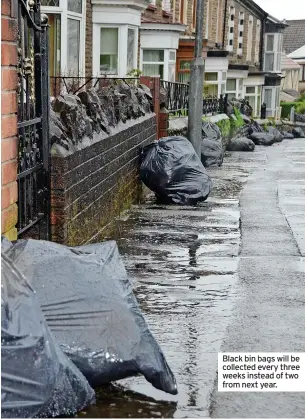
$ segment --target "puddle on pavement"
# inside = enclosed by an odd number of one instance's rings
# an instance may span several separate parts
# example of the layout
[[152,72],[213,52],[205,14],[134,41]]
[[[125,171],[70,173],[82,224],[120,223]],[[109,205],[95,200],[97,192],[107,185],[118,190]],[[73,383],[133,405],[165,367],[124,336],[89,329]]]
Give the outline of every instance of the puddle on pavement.
[[[210,173],[214,184],[213,192],[207,201],[195,207],[184,207],[157,205],[151,197],[145,205],[133,207],[128,216],[121,220],[119,226],[120,236],[115,238],[118,242],[127,269],[133,281],[134,289],[148,324],[160,345],[176,377],[179,395],[172,396],[155,389],[141,376],[123,380],[118,383],[123,387],[112,386],[99,392],[96,406],[77,416],[100,417],[208,417],[210,394],[213,388],[217,366],[217,357],[236,296],[238,257],[240,241],[239,220],[239,194],[247,177],[247,161],[253,161],[253,166],[264,163],[264,153],[233,153],[227,158],[223,169],[212,169]],[[232,162],[235,166],[227,170]]]

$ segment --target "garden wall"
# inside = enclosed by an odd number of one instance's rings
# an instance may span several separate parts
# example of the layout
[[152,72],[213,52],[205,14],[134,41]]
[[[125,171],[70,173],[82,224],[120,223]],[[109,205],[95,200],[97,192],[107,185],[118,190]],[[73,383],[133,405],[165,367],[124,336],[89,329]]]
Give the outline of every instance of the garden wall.
[[51,210],[52,240],[72,246],[86,243],[99,241],[105,237],[111,228],[111,223],[118,215],[132,204],[138,202],[141,196],[141,184],[139,180],[139,160],[141,148],[156,139],[156,119],[154,114],[149,114],[134,121],[117,133],[92,144],[67,156],[52,156],[51,161],[52,165],[51,176],[52,191]]

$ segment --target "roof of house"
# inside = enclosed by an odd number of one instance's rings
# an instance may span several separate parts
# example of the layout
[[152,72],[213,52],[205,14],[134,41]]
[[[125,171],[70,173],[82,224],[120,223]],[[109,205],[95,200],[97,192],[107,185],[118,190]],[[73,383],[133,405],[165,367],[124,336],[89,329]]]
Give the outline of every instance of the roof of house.
[[293,59],[294,60],[304,59],[305,57],[305,45],[303,45],[303,46],[289,54],[289,57]]
[[289,57],[287,55],[283,54],[282,56],[281,63],[281,69],[284,70],[298,70],[300,69],[300,65],[298,64]]
[[289,25],[284,31],[284,33],[283,48],[286,54],[289,54],[294,51],[305,45],[305,19],[301,20],[288,20],[285,22]]

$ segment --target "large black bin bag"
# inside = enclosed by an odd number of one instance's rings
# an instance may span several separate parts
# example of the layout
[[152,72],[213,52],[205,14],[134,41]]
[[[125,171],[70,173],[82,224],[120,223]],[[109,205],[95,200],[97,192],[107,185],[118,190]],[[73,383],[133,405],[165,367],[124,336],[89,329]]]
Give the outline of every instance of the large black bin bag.
[[[1,326],[1,416],[7,418],[19,418],[52,417],[62,415],[72,415],[94,402],[95,398],[94,392],[83,375],[64,354],[55,340],[47,325],[36,296],[26,277],[22,275],[6,254],[2,254],[2,267]],[[41,275],[40,280],[44,283],[45,278]]]
[[9,249],[10,256],[31,280],[41,303],[44,314],[49,326],[60,344],[62,349],[86,377],[90,384],[94,387],[130,376],[141,374],[156,388],[172,394],[177,394],[177,386],[173,375],[158,344],[150,332],[138,305],[116,244],[112,241],[72,248],[46,241],[20,240]]
[[143,149],[142,160],[140,171],[140,177],[144,184],[156,194],[157,199],[163,203],[170,203],[186,205],[193,205],[207,198],[212,188],[212,182],[190,142],[184,137],[177,136],[175,137],[165,137],[147,146]]

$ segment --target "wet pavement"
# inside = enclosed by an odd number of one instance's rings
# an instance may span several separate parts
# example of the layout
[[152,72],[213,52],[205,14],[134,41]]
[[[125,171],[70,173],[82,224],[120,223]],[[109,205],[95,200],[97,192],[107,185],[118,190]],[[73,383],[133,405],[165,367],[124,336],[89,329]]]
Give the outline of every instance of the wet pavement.
[[114,387],[108,387],[98,392],[98,405],[83,413],[90,417],[305,417],[305,393],[272,394],[272,404],[268,393],[218,393],[215,389],[217,377],[217,352],[222,351],[304,351],[305,343],[304,321],[305,313],[305,261],[305,139],[282,142],[268,148],[259,147],[252,153],[228,153],[222,168],[209,170],[214,184],[213,191],[208,200],[197,207],[159,206],[152,199],[145,204],[134,208],[120,222],[118,242],[127,268],[133,280],[135,292],[146,319],[176,377],[179,391],[178,396],[171,396],[154,389],[142,376],[123,380]]

